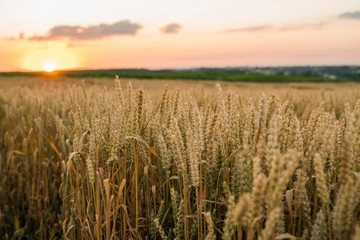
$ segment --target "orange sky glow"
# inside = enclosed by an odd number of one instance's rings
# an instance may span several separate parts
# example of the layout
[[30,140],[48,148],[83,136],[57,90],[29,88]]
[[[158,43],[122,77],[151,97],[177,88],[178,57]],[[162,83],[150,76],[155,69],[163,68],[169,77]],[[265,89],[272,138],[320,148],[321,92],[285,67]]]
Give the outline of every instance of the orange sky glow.
[[[271,5],[266,0],[248,1],[200,1],[196,3],[189,1],[180,3],[161,1],[162,5],[147,6],[148,2],[137,0],[138,5],[132,4],[111,6],[95,1],[86,1],[58,3],[54,1],[35,0],[27,7],[34,11],[17,10],[17,6],[30,3],[20,0],[5,0],[0,2],[0,10],[7,14],[0,14],[0,71],[47,71],[67,69],[141,68],[159,69],[169,68],[220,67],[253,66],[319,65],[360,65],[360,4],[356,1],[320,1],[316,3],[312,1],[294,1],[290,6],[288,1],[274,0]],[[83,12],[75,9],[80,2],[87,3],[88,9]],[[124,10],[116,12],[113,7]]]

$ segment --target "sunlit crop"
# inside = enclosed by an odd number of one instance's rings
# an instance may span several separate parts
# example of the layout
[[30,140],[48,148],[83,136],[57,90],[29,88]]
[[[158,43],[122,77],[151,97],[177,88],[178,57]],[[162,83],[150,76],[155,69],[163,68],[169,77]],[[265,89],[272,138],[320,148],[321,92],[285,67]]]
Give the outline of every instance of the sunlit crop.
[[331,95],[303,93],[267,91],[263,94],[249,92],[246,96],[230,91],[223,91],[220,85],[210,94],[200,88],[189,91],[171,89],[165,86],[161,95],[146,90],[133,88],[131,83],[124,87],[117,78],[113,89],[85,85],[32,88],[14,88],[1,95],[0,103],[0,235],[8,239],[32,238],[51,239],[283,239],[348,239],[360,234],[359,222],[360,178],[360,95],[358,90],[351,94],[339,92],[336,99]]

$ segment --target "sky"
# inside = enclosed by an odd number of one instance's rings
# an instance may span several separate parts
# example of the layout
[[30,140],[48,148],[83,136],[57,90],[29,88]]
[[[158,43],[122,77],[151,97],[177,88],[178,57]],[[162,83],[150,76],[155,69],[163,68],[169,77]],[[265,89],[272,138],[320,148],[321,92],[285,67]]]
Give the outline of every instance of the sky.
[[314,65],[360,65],[360,0],[206,0],[134,0],[130,1],[114,0],[97,1],[93,0],[0,0],[0,71],[13,71],[24,70],[28,71],[74,69],[145,68],[151,69],[213,67]]

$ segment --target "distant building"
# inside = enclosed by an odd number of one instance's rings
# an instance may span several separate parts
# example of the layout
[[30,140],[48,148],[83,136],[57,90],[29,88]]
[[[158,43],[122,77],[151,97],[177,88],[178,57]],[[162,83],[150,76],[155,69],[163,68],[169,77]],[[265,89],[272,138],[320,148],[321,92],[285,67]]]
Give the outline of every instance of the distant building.
[[331,80],[336,80],[337,78],[337,76],[332,74],[324,73],[323,76],[325,78],[327,78]]

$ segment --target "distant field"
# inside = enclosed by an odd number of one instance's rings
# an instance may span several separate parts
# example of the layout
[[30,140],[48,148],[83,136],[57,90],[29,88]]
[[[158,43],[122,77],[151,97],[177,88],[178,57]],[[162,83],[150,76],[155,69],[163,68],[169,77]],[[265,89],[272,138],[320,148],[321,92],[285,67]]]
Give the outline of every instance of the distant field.
[[[247,97],[258,98],[265,94],[273,94],[287,100],[291,96],[291,102],[297,102],[296,106],[304,106],[303,102],[314,106],[324,100],[343,103],[350,99],[359,96],[360,83],[353,82],[335,83],[324,82],[320,83],[310,82],[305,82],[263,83],[255,82],[228,82],[204,80],[194,80],[190,79],[186,80],[156,79],[143,79],[125,78],[120,80],[125,87],[130,81],[135,89],[142,88],[155,99],[160,98],[165,84],[172,90],[181,89],[186,91],[190,94],[199,95],[201,90],[206,97],[213,98],[216,91],[216,84],[220,83],[224,91],[232,91],[238,94],[242,97]],[[114,82],[114,78],[84,78],[62,77],[0,77],[0,90],[7,90],[15,88],[34,88],[36,89],[44,87],[48,89],[56,89],[60,86],[66,87],[70,85],[81,85],[85,84],[86,87],[105,87],[110,91],[115,90]]]
[[[275,89],[286,89],[309,90],[322,90],[331,91],[348,89],[346,90],[356,90],[356,88],[360,86],[360,82],[291,82],[265,82],[232,82],[217,80],[180,79],[155,79],[121,78],[121,82],[126,83],[131,81],[135,87],[138,86],[142,86],[147,89],[154,90],[161,90],[165,83],[170,87],[179,88],[185,88],[189,89],[198,86],[202,86],[205,88],[213,88],[217,83],[221,83],[221,86],[226,89],[227,88],[242,90],[251,89],[261,91]],[[85,78],[57,76],[34,76],[30,77],[24,76],[0,76],[0,88],[24,87],[28,87],[44,85],[73,84],[81,84],[83,80],[85,84],[89,86],[107,86],[111,88],[114,87],[113,81],[115,77],[89,77]]]
[[[316,72],[315,73],[304,71],[297,71],[289,75],[284,71],[279,70],[270,74],[264,72],[267,70],[257,70],[260,72],[249,72],[250,70],[207,69],[197,70],[154,70],[156,71],[137,69],[120,69],[118,70],[94,70],[72,71],[64,71],[47,73],[41,72],[18,72],[0,73],[0,77],[54,77],[89,78],[113,78],[116,74],[120,78],[153,79],[172,79],[195,80],[225,81],[230,82],[334,82],[355,81],[359,81],[359,75],[348,70],[344,72],[335,72],[340,74],[336,79],[332,79],[325,77],[320,73]],[[265,73],[260,73],[262,71]]]

